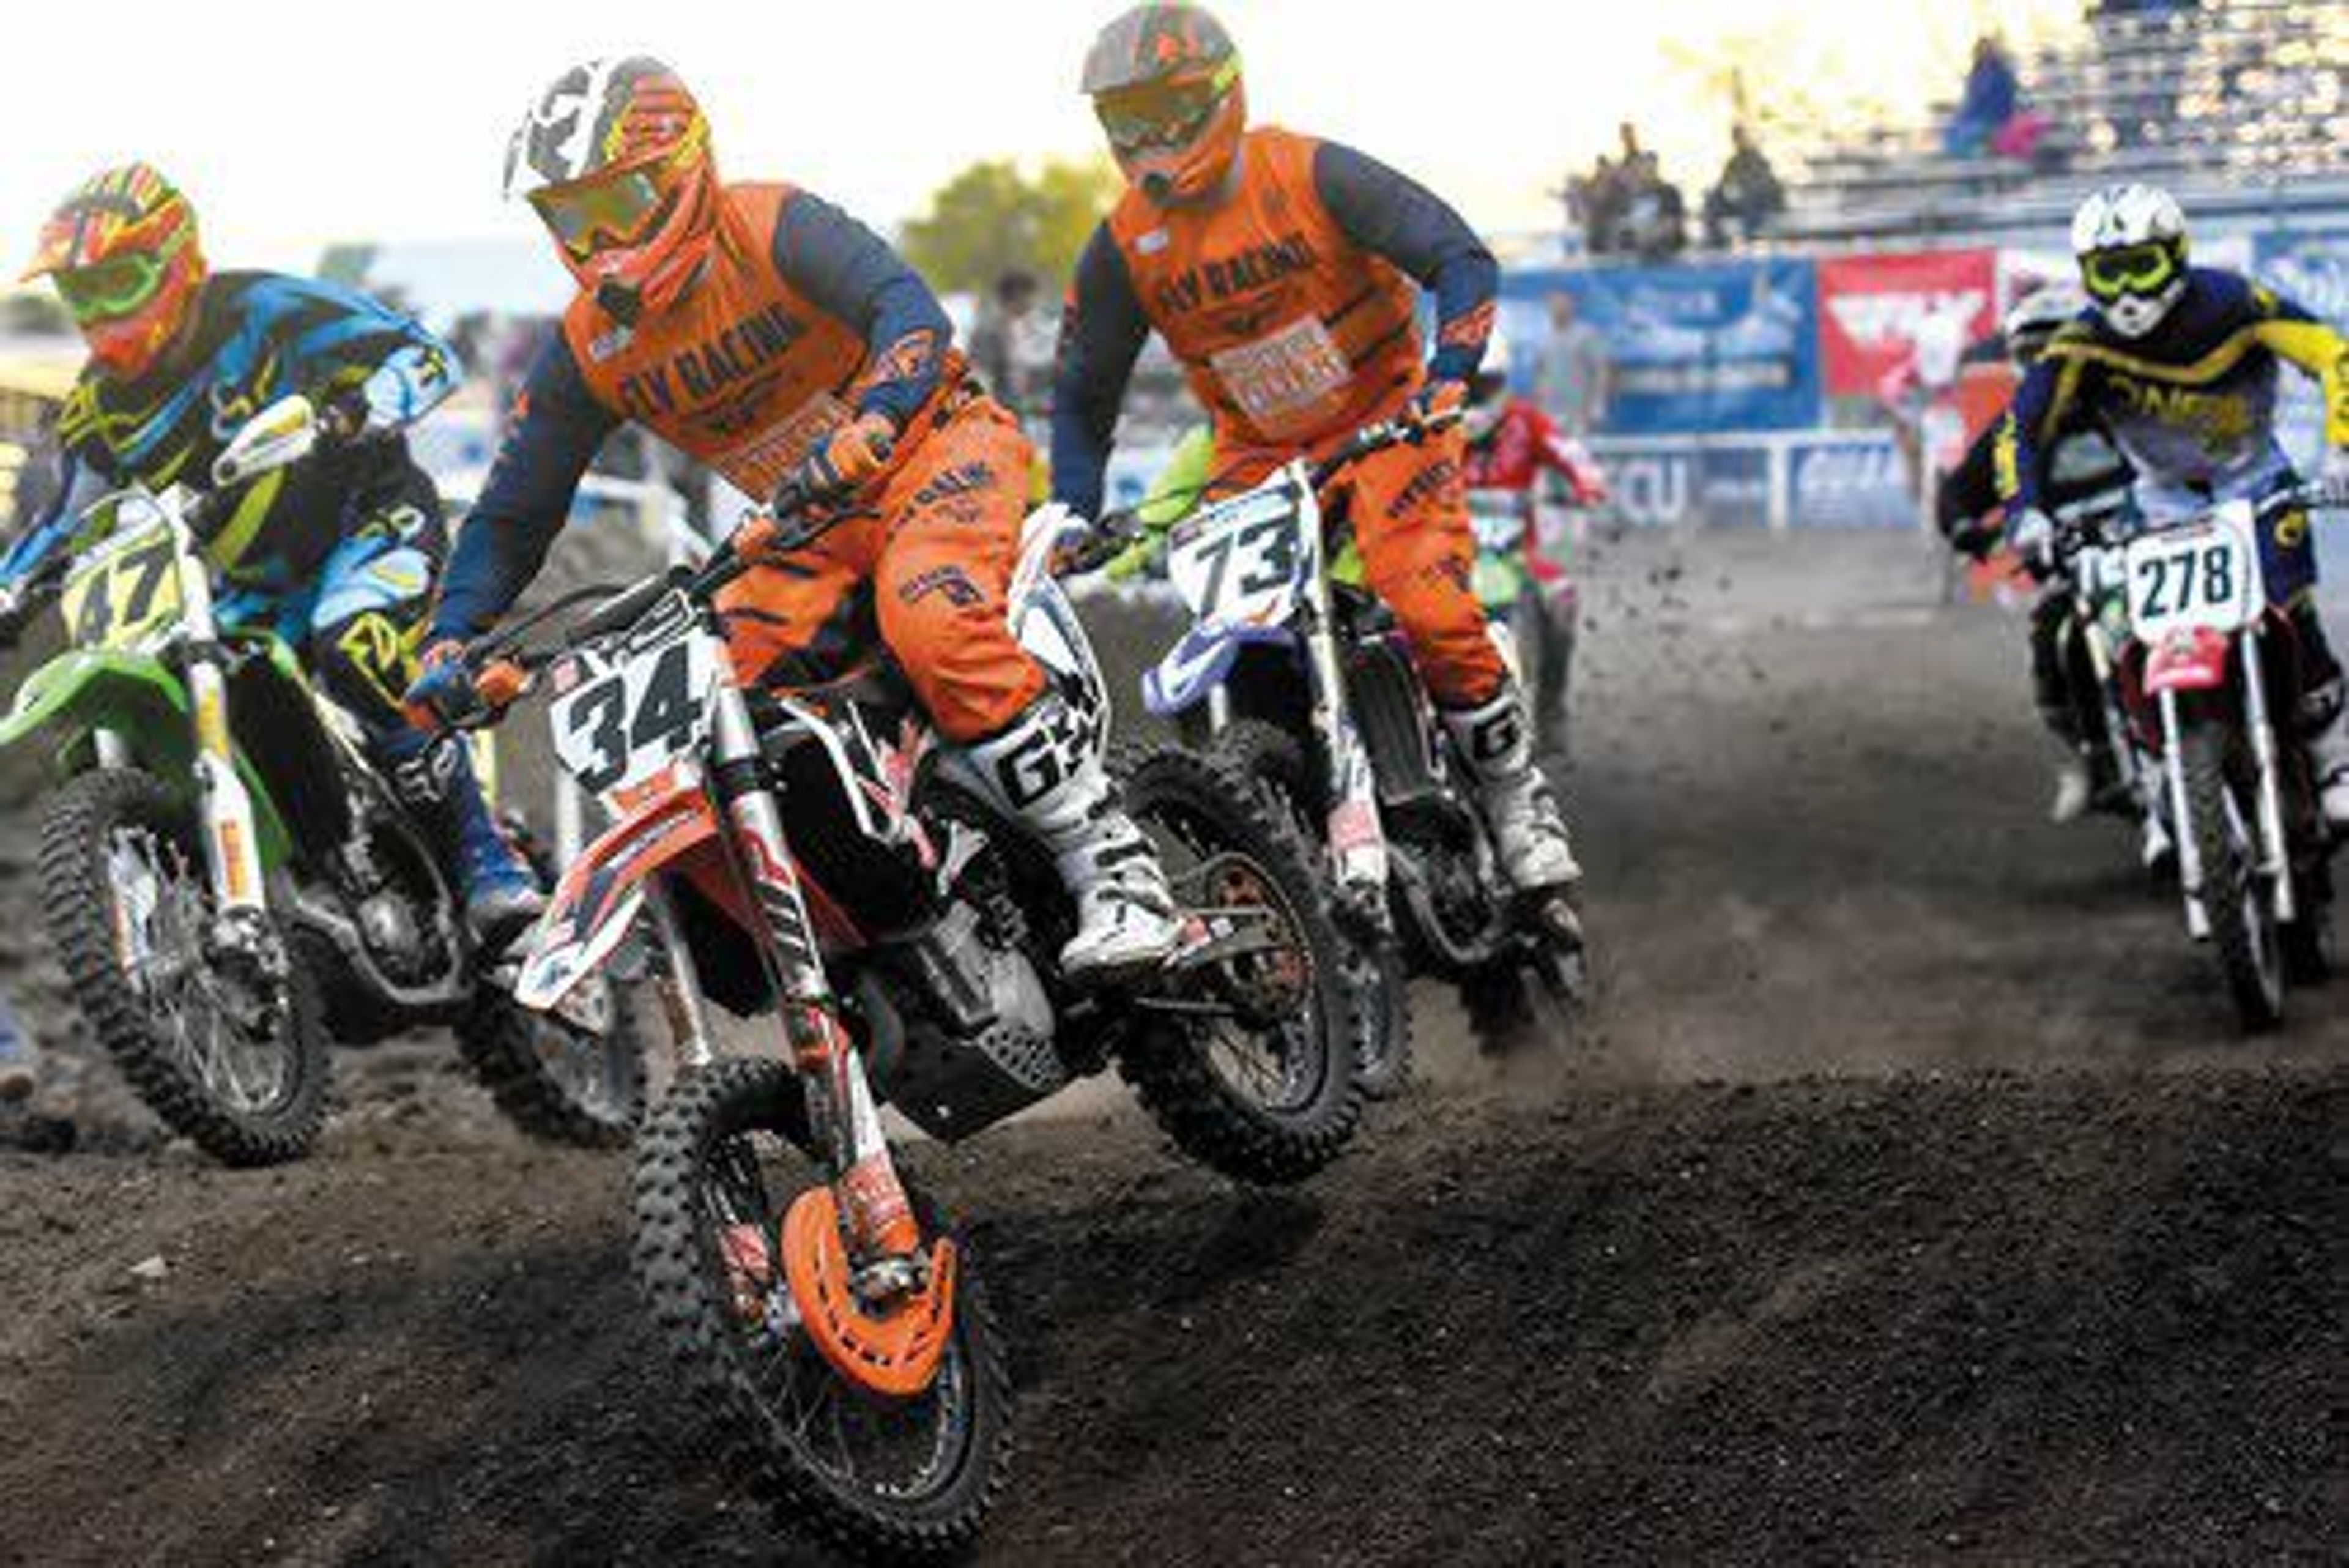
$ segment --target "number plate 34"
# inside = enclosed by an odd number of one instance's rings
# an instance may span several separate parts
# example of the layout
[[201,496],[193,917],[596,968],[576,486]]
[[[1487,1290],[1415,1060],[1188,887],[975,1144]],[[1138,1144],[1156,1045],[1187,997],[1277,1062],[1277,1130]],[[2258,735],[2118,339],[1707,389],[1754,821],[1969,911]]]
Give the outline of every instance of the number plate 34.
[[591,794],[608,796],[641,784],[699,746],[708,730],[710,691],[719,670],[720,645],[686,615],[661,621],[661,629],[622,644],[577,649],[550,672],[554,694],[549,709],[556,753],[564,768]]
[[2141,535],[2127,545],[2126,566],[2129,618],[2138,639],[2151,644],[2179,631],[2234,632],[2257,618],[2265,605],[2259,555],[2247,509],[2227,509],[2204,521]]

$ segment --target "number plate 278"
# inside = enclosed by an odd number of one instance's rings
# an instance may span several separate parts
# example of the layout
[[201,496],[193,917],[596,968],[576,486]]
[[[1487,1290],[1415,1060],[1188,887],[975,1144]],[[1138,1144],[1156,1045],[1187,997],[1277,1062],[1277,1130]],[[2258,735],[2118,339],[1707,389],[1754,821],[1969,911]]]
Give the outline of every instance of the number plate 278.
[[2131,620],[2138,636],[2147,640],[2180,629],[2235,630],[2257,614],[2261,606],[2258,555],[2247,530],[2223,522],[2209,527],[2164,531],[2131,541],[2127,553],[2127,583]]

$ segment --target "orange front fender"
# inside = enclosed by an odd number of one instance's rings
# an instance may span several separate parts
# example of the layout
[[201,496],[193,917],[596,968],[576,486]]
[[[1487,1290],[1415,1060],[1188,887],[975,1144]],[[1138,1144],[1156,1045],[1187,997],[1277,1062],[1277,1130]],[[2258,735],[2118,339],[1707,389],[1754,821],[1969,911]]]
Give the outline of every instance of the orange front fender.
[[641,909],[647,878],[717,845],[720,829],[715,810],[698,782],[677,783],[650,793],[594,842],[564,872],[546,909],[529,934],[514,996],[524,1007],[550,1011],[582,980],[594,972],[626,938]]

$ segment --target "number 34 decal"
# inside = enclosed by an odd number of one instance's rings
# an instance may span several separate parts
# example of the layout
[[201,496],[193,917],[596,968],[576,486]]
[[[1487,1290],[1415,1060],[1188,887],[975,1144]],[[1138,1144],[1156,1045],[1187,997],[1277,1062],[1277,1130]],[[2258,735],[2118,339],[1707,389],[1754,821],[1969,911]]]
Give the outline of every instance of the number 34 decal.
[[643,781],[692,744],[705,709],[705,695],[714,666],[709,639],[695,633],[642,651],[618,666],[595,671],[585,683],[559,701],[553,713],[559,755],[584,788],[599,794]]

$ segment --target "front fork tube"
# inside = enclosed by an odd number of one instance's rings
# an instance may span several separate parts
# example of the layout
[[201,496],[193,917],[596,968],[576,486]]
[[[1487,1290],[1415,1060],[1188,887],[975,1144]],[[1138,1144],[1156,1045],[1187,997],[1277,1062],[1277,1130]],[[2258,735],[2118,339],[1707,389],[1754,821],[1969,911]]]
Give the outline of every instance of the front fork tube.
[[2097,702],[2117,784],[2130,800],[2142,803],[2142,761],[2137,742],[2118,698],[2115,666],[2105,634],[2094,618],[2095,607],[2085,600],[2075,601],[2075,615],[2079,623],[2097,691]]
[[2258,782],[2259,857],[2261,873],[2269,878],[2274,918],[2282,924],[2295,919],[2295,899],[2290,870],[2282,799],[2280,762],[2265,685],[2261,639],[2256,628],[2238,639],[2248,727]]
[[815,1143],[827,1163],[848,1233],[850,1255],[861,1265],[916,1252],[920,1233],[890,1152],[860,1054],[840,1021],[774,795],[764,779],[754,727],[738,689],[722,686],[715,708],[714,749],[719,786],[742,876],[761,919],[763,948],[780,1001],[787,1044],[802,1085]]
[[1383,918],[1391,859],[1381,820],[1370,757],[1350,710],[1330,607],[1325,578],[1310,601],[1311,624],[1305,628],[1308,673],[1312,691],[1311,717],[1318,742],[1330,767],[1326,837],[1336,879],[1350,900],[1364,911]]
[[225,680],[216,663],[202,657],[188,663],[185,677],[193,712],[197,744],[194,763],[199,784],[208,849],[207,860],[216,908],[223,913],[233,910],[261,911],[266,906],[251,798],[237,770],[227,723]]
[[2181,725],[2176,691],[2165,689],[2158,693],[2158,708],[2163,734],[2163,761],[2180,880],[2189,936],[2197,941],[2207,939],[2211,929],[2202,896],[2204,870],[2199,859],[2199,843],[2188,802],[2181,744]]
[[688,1071],[703,1068],[715,1060],[716,1053],[709,1024],[697,964],[679,925],[666,880],[655,877],[647,889],[646,905],[660,950],[661,966],[656,987],[679,1067]]

